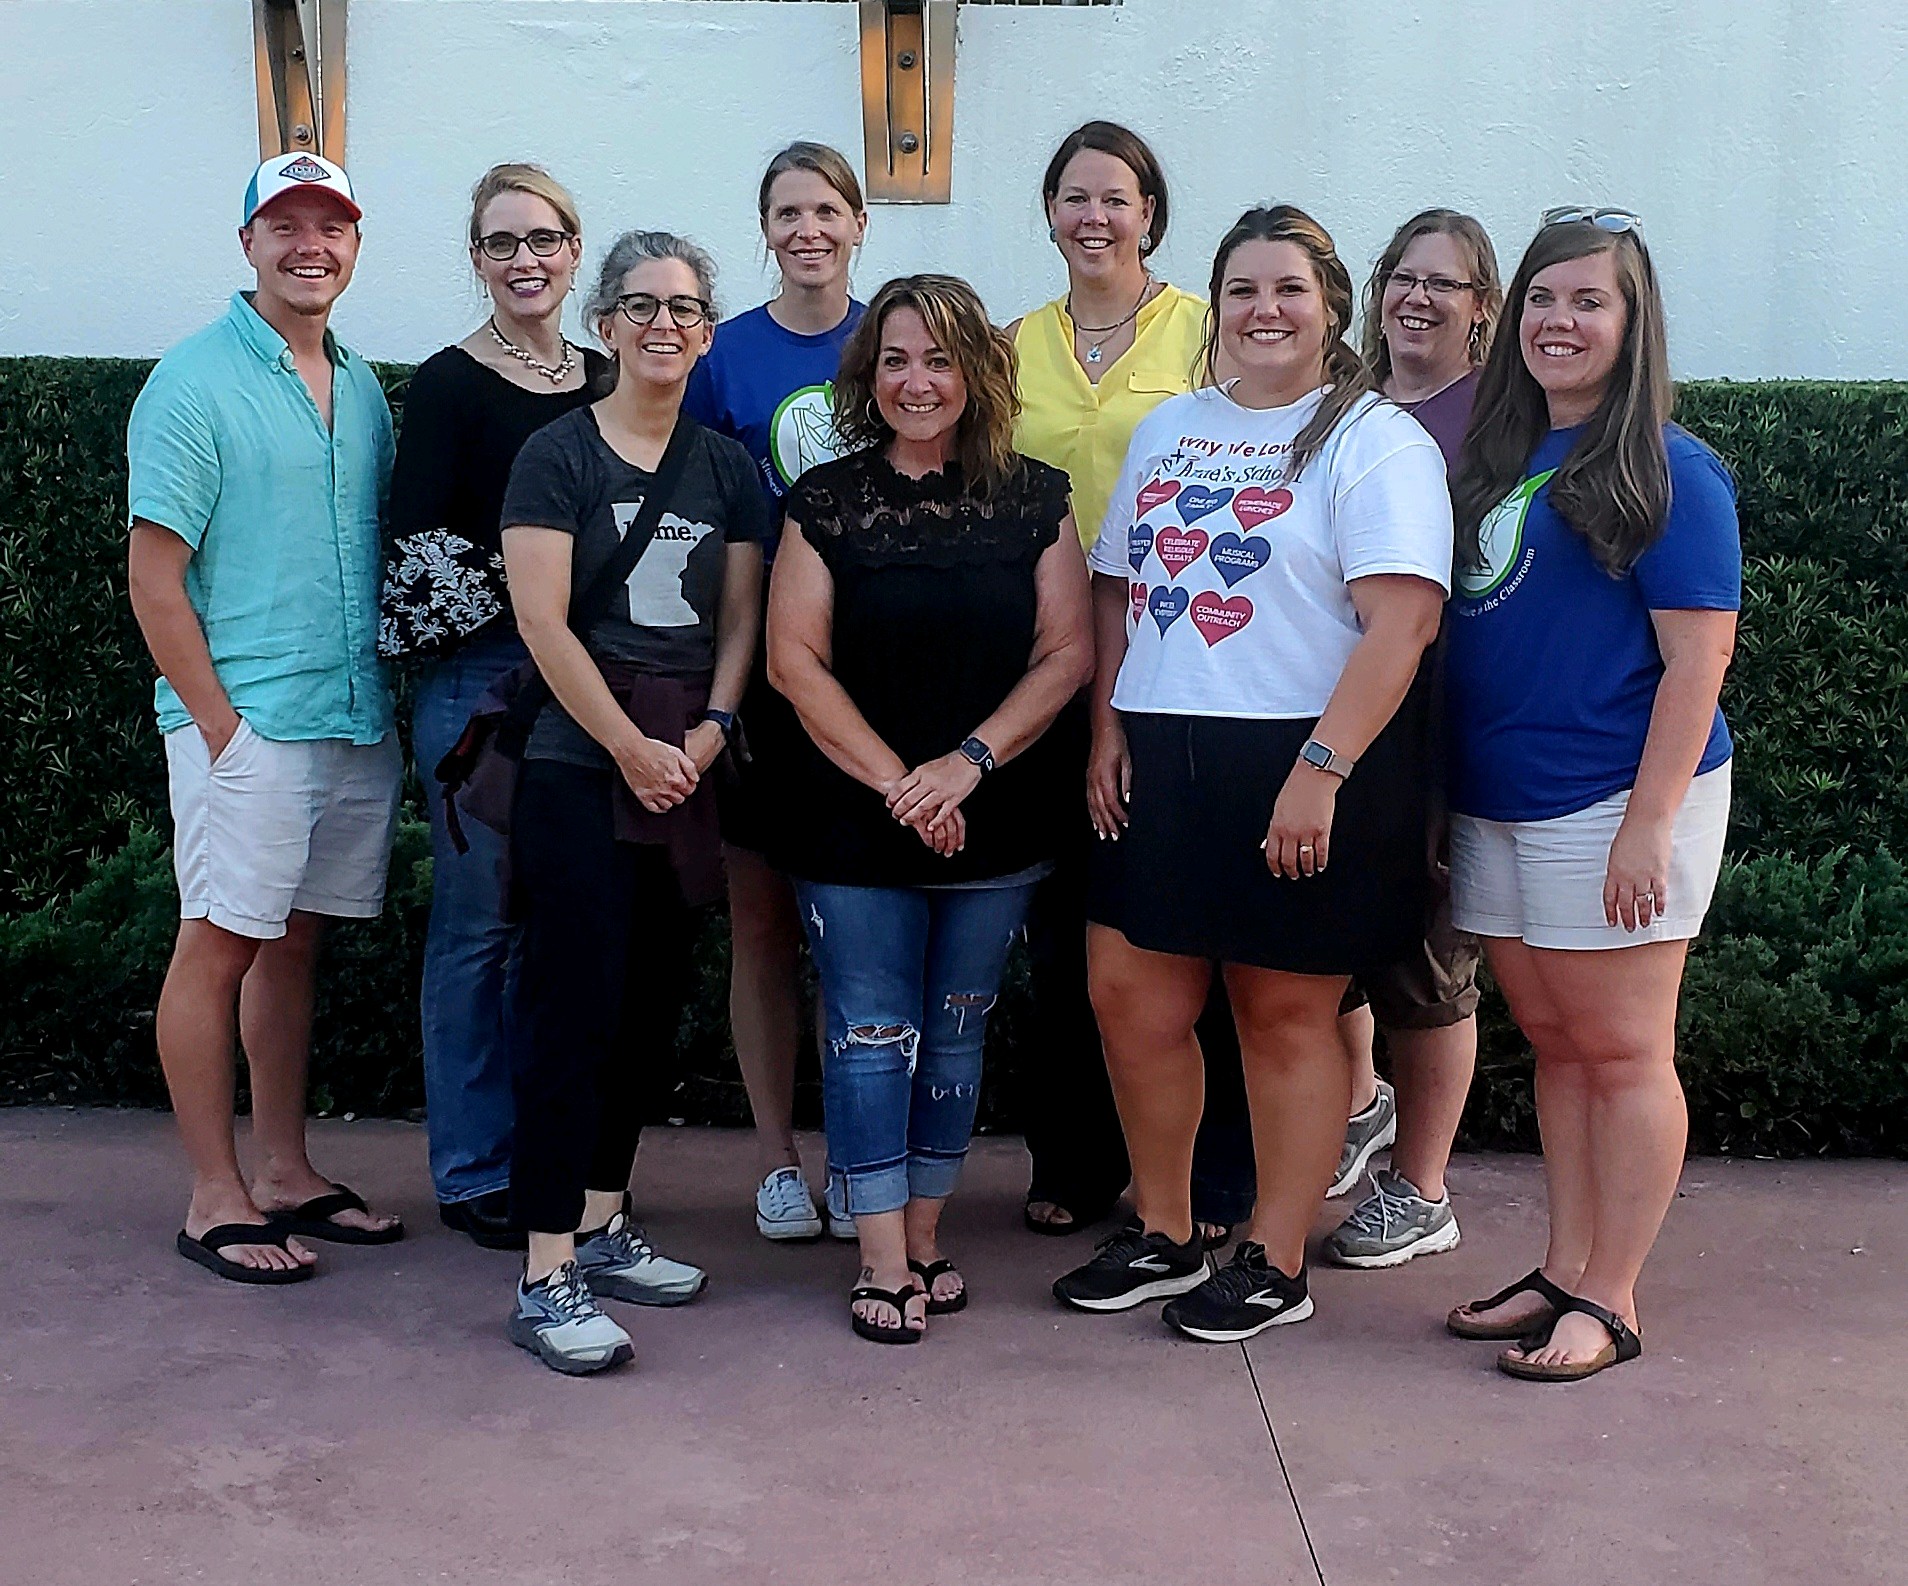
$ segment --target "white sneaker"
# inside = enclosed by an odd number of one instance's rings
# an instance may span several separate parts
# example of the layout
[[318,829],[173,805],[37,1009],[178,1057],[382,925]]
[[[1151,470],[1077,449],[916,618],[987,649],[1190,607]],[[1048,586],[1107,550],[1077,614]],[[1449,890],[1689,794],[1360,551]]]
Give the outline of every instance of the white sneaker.
[[771,1172],[760,1184],[755,1196],[757,1228],[763,1237],[777,1241],[795,1241],[819,1239],[823,1231],[823,1224],[800,1165],[789,1165]]
[[854,1218],[845,1209],[845,1199],[832,1173],[827,1183],[825,1198],[827,1217],[827,1231],[830,1237],[842,1241],[854,1241],[858,1237]]

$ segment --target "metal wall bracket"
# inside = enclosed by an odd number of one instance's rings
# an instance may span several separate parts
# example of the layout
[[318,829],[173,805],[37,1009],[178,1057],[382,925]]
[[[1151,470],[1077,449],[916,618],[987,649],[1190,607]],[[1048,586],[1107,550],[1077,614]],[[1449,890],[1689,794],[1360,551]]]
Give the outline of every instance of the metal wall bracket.
[[867,198],[884,203],[950,203],[957,0],[860,0],[862,87]]
[[345,0],[253,0],[260,159],[291,151],[313,152],[342,163],[345,143]]

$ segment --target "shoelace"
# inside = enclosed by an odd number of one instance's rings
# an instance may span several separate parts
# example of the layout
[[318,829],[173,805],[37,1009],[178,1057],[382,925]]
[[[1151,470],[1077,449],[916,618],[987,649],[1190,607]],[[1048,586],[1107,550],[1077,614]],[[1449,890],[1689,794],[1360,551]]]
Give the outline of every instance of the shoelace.
[[555,1272],[540,1289],[544,1304],[567,1322],[586,1318],[598,1314],[598,1309],[587,1287],[582,1281],[576,1265],[567,1262]]
[[1123,1226],[1102,1238],[1095,1247],[1095,1261],[1121,1266],[1150,1248],[1150,1236],[1139,1226]]
[[1248,1263],[1243,1245],[1231,1261],[1207,1280],[1206,1289],[1229,1304],[1242,1304],[1253,1294],[1263,1291],[1274,1284],[1272,1270],[1262,1259]]
[[800,1175],[792,1170],[785,1170],[771,1177],[766,1186],[769,1214],[776,1219],[792,1219],[797,1216],[813,1215],[813,1202],[808,1190]]
[[1402,1227],[1408,1215],[1408,1201],[1414,1197],[1389,1192],[1380,1180],[1373,1178],[1373,1196],[1355,1208],[1348,1221],[1359,1233],[1376,1234],[1381,1238],[1388,1238],[1394,1214]]
[[598,1237],[613,1249],[620,1261],[630,1264],[653,1258],[656,1254],[641,1228],[634,1224],[625,1214],[620,1213]]

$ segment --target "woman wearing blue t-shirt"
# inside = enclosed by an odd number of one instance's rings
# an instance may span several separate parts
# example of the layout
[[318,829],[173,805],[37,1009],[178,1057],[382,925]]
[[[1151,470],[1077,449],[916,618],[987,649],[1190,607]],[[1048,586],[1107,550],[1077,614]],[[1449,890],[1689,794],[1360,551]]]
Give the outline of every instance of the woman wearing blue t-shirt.
[[1549,1244],[1542,1266],[1517,1284],[1452,1312],[1450,1330],[1467,1338],[1522,1340],[1498,1358],[1508,1374],[1541,1380],[1576,1380],[1640,1354],[1634,1285],[1676,1190],[1688,1132],[1684,1096],[1674,1067],[1676,1006],[1688,942],[1698,933],[1717,880],[1729,808],[1731,740],[1716,702],[1733,649],[1742,570],[1732,481],[1720,460],[1669,418],[1673,402],[1659,286],[1636,217],[1619,210],[1550,210],[1506,294],[1517,334],[1499,336],[1483,375],[1454,490],[1457,560],[1447,669],[1453,924],[1484,938],[1490,965],[1536,1055],[1536,1096],[1549,1192]]
[[[759,185],[758,216],[766,245],[781,273],[781,288],[771,301],[722,325],[691,378],[684,410],[708,427],[741,442],[753,458],[777,530],[785,497],[803,472],[838,455],[830,399],[843,345],[864,310],[850,295],[850,266],[868,225],[861,187],[847,158],[828,145],[796,141],[772,158]],[[756,1197],[757,1228],[769,1239],[811,1239],[823,1229],[796,1150],[792,1119],[800,1010],[799,957],[802,934],[791,884],[761,857],[775,765],[787,762],[782,746],[803,733],[787,703],[767,685],[760,655],[741,712],[746,753],[738,756],[737,775],[722,790],[722,820],[732,928],[731,1024],[757,1132],[761,1178]],[[840,1211],[829,1219],[838,1238],[855,1238],[853,1221]]]

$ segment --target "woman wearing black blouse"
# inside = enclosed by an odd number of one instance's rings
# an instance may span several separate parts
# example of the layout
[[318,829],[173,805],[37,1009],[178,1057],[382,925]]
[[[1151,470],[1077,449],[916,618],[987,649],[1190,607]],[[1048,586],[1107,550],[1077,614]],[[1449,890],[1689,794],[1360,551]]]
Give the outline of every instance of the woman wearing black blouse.
[[839,434],[858,451],[805,473],[792,492],[769,603],[769,679],[793,704],[811,741],[792,748],[776,865],[792,875],[827,1007],[824,1095],[831,1177],[856,1226],[864,1264],[851,1303],[854,1331],[882,1343],[915,1343],[930,1316],[962,1309],[966,1287],[938,1246],[938,1220],[964,1161],[978,1098],[986,1017],[1034,884],[1049,866],[1081,790],[1043,735],[1092,668],[1087,586],[1064,473],[1014,453],[1014,352],[964,281],[924,274],[884,285],[845,347],[833,397]]
[[[471,265],[491,298],[491,316],[461,342],[434,354],[417,369],[408,388],[392,484],[379,648],[388,659],[420,660],[413,720],[413,751],[426,784],[489,684],[528,658],[509,609],[500,543],[500,511],[512,463],[528,436],[584,403],[608,375],[608,359],[570,344],[561,331],[562,310],[581,256],[580,220],[570,194],[540,167],[517,163],[491,168],[473,189],[468,238]],[[509,1062],[503,1043],[505,989],[519,953],[519,930],[504,920],[500,887],[502,839],[472,822],[468,852],[459,855],[446,832],[440,800],[431,799],[434,895],[425,947],[420,1005],[431,1169],[442,1221],[494,1249],[523,1247],[507,1215],[513,1108]]]

